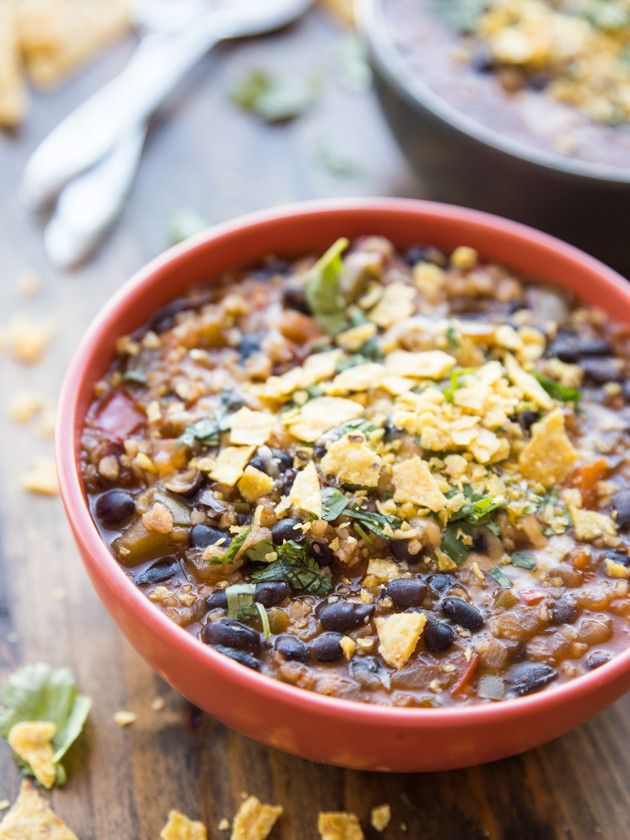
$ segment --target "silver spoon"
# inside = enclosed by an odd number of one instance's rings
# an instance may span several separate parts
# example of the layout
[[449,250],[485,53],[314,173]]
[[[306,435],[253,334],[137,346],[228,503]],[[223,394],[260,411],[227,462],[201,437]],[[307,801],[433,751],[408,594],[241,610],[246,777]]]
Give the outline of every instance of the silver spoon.
[[125,70],[80,106],[54,129],[32,155],[25,169],[22,181],[22,198],[30,207],[39,208],[51,201],[71,178],[92,166],[105,156],[126,133],[145,122],[188,70],[213,46],[221,40],[264,33],[286,25],[301,15],[310,4],[312,0],[226,0],[181,33],[156,38],[152,44],[128,64]]

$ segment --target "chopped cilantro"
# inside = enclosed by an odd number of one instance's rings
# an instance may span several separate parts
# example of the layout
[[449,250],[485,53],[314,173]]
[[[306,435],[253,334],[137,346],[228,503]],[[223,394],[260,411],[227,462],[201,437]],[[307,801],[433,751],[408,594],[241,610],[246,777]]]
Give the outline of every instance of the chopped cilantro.
[[302,114],[313,104],[319,91],[320,81],[313,76],[305,80],[292,76],[282,79],[276,79],[265,71],[253,69],[231,92],[231,100],[241,107],[255,114],[268,123],[286,122]]
[[274,552],[274,547],[271,541],[267,540],[261,540],[246,551],[247,558],[254,562],[267,563],[266,556],[272,552]]
[[254,605],[257,611],[260,618],[263,629],[263,634],[264,638],[268,638],[270,636],[271,632],[269,620],[267,612],[264,606],[259,602],[254,602]]
[[447,326],[446,335],[447,344],[449,349],[454,352],[458,350],[461,343],[459,334],[457,330],[452,321],[449,321]]
[[327,142],[322,141],[318,145],[316,151],[317,158],[322,167],[332,175],[341,178],[356,178],[362,175],[365,171],[364,167],[348,156],[344,156]]
[[197,442],[204,446],[211,447],[219,446],[220,440],[220,432],[230,429],[229,413],[238,409],[243,405],[243,401],[233,390],[225,389],[221,393],[217,404],[211,417],[203,418],[192,424],[188,424],[185,431],[177,441],[178,445],[184,445],[191,447]]
[[233,538],[224,557],[214,557],[210,562],[211,565],[215,565],[219,563],[225,565],[231,563],[236,557],[245,542],[251,531],[251,526]]
[[343,435],[353,432],[362,432],[367,436],[377,431],[381,431],[380,427],[365,418],[358,418],[345,422],[340,428]]
[[358,522],[354,522],[354,528],[356,532],[359,536],[362,539],[370,545],[374,545],[374,541],[372,539],[365,531]]
[[169,243],[174,245],[179,243],[202,231],[210,225],[209,221],[196,211],[188,208],[180,208],[171,213],[168,223]]
[[388,516],[373,512],[363,510],[358,504],[354,504],[351,508],[344,509],[344,515],[355,519],[379,537],[387,538],[384,528],[388,526],[393,530],[399,528],[401,524],[401,519],[395,516]]
[[446,527],[443,533],[440,549],[448,555],[457,566],[461,566],[467,558],[469,549],[462,540],[462,534],[469,535],[469,529],[465,524],[459,523],[450,523]]
[[252,578],[255,582],[274,581],[286,581],[297,591],[301,591],[315,595],[324,594],[330,591],[332,587],[332,582],[330,576],[322,572],[316,561],[308,556],[307,549],[294,541],[288,541],[277,547],[278,559],[269,564],[266,568],[254,574]]
[[512,582],[509,577],[505,574],[499,566],[496,566],[491,569],[489,573],[499,584],[503,588],[512,588]]
[[468,484],[464,489],[464,494],[470,501],[462,506],[457,512],[452,515],[450,521],[455,522],[463,520],[472,525],[478,525],[489,527],[491,523],[490,516],[497,510],[506,505],[506,499],[502,496],[495,497],[478,495],[473,495],[472,490]]
[[514,552],[511,556],[511,563],[516,566],[530,570],[534,570],[536,567],[536,558],[528,552],[521,551],[519,552]]
[[225,592],[228,606],[227,615],[228,619],[235,620],[239,618],[239,614],[243,608],[245,608],[254,603],[256,587],[255,584],[240,583],[226,587]]
[[[67,668],[52,669],[46,664],[40,663],[23,666],[9,676],[3,690],[3,701],[5,708],[0,714],[0,734],[6,738],[15,724],[27,721],[46,721],[54,723],[58,728],[51,741],[54,750],[53,761],[56,766],[56,784],[63,784],[67,777],[60,761],[82,730],[91,706],[91,698],[80,694],[74,677]],[[29,764],[20,760],[23,771],[30,776],[34,774]]]
[[132,369],[126,371],[122,374],[121,381],[127,383],[142,386],[147,386],[148,382],[146,377],[141,371]]
[[451,27],[460,33],[465,34],[473,32],[478,18],[484,11],[486,6],[487,0],[434,0],[432,7],[437,14]]
[[324,332],[332,336],[336,335],[347,327],[346,303],[343,294],[341,278],[344,269],[341,255],[349,245],[348,239],[342,237],[337,240],[323,255],[308,272],[305,282],[305,294],[311,312]]
[[331,487],[325,487],[321,490],[322,504],[322,512],[321,517],[323,520],[331,522],[337,519],[344,511],[351,501],[343,492]]
[[580,390],[563,385],[552,380],[534,370],[534,376],[549,395],[554,399],[564,402],[571,402],[576,404],[580,401],[582,394]]
[[372,81],[372,73],[367,58],[365,46],[357,34],[352,33],[341,37],[335,47],[335,59],[336,78],[344,87],[356,92],[364,92],[370,88]]
[[474,371],[474,368],[466,368],[464,369],[455,369],[450,372],[450,386],[444,389],[444,396],[447,402],[454,403],[454,392],[462,386],[460,380]]

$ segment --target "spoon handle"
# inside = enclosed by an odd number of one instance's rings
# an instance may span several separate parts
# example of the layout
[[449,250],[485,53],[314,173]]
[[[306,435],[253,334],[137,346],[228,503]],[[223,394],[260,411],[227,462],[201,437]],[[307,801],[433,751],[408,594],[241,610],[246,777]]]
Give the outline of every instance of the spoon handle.
[[141,155],[146,133],[146,123],[133,129],[121,138],[110,152],[92,168],[80,174],[62,189],[54,212],[45,228],[44,244],[47,255],[52,265],[60,269],[68,269],[80,263],[96,249],[121,212],[134,180]]
[[233,34],[235,18],[228,10],[213,11],[179,34],[167,36],[152,36],[150,44],[142,43],[124,70],[116,77],[76,109],[53,130],[31,156],[24,171],[21,190],[23,199],[28,206],[38,208],[45,206],[72,177],[93,165],[111,150],[118,139],[138,125],[142,125],[198,59],[217,42]]

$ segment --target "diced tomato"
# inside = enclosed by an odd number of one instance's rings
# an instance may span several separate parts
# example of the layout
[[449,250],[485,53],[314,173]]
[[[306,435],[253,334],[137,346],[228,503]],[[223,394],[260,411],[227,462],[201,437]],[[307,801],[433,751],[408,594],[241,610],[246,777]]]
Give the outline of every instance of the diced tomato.
[[533,605],[542,601],[545,597],[545,592],[535,589],[518,590],[517,594],[521,601],[529,605]]
[[597,483],[606,478],[609,468],[606,458],[600,458],[594,461],[576,468],[569,480],[569,485],[579,490],[581,494],[584,506],[589,507],[593,507],[597,501]]
[[146,423],[146,416],[136,408],[132,400],[120,391],[115,391],[111,397],[100,409],[94,419],[95,425],[113,439],[123,439],[127,437]]
[[455,694],[462,690],[469,682],[476,670],[478,664],[479,658],[477,654],[473,653],[471,658],[453,686],[451,688],[451,693]]

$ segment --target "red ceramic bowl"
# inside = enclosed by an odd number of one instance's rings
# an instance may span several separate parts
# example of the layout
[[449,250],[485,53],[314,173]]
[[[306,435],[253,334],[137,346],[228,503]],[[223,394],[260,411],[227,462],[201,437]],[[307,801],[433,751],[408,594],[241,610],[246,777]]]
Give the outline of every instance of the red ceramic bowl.
[[80,474],[79,457],[83,420],[92,397],[94,383],[104,374],[113,356],[116,339],[144,323],[153,312],[193,284],[272,252],[289,256],[308,251],[320,252],[338,237],[380,233],[403,247],[422,240],[447,250],[463,243],[477,248],[483,256],[506,263],[520,271],[573,290],[587,302],[601,306],[615,318],[630,323],[630,287],[619,275],[580,251],[533,229],[476,211],[426,202],[392,199],[352,200],[295,205],[258,213],[222,224],[165,253],[139,272],[108,303],[89,328],[72,361],[61,393],[56,447],[62,496],[88,575],[111,616],[137,651],[161,676],[196,705],[247,736],[305,758],[360,769],[400,771],[444,770],[482,763],[515,754],[559,736],[602,710],[630,687],[630,649],[588,674],[535,695],[470,708],[422,709],[382,707],[323,696],[282,683],[255,672],[212,650],[160,613],[132,583],[104,545],[89,514]]

